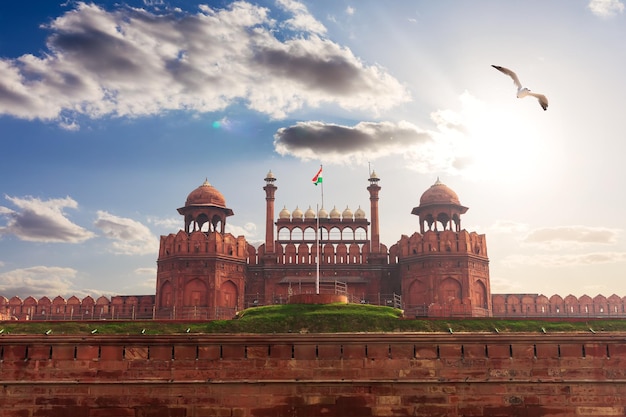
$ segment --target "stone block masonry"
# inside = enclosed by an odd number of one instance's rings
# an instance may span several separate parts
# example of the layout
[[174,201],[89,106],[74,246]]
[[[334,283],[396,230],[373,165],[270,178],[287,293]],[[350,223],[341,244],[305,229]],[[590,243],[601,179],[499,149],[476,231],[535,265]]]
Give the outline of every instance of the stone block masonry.
[[115,336],[97,335],[69,336],[0,336],[0,416],[84,416],[181,417],[224,416],[230,417],[403,416],[626,416],[626,334],[617,333],[581,334],[404,334],[167,335]]

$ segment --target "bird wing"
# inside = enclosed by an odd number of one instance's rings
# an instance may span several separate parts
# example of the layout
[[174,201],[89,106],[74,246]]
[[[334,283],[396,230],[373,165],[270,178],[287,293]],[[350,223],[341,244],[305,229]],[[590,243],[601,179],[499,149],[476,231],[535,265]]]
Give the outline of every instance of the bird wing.
[[532,96],[538,99],[540,104],[544,111],[547,110],[548,104],[548,100],[546,96],[542,94],[530,92],[529,91],[528,95]]
[[513,79],[514,84],[516,85],[518,89],[522,89],[522,86],[516,74],[516,73],[509,69],[504,67],[493,65],[492,66],[492,67],[509,76]]

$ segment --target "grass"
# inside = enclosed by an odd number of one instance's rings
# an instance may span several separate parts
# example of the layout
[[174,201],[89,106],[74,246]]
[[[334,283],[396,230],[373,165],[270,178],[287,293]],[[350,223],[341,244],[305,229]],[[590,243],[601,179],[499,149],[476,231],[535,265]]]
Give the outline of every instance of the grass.
[[53,334],[88,334],[96,329],[97,334],[115,334],[119,335],[146,334],[209,333],[326,333],[349,332],[448,332],[450,328],[455,332],[494,332],[496,328],[502,333],[527,332],[540,332],[542,328],[549,332],[588,332],[591,327],[596,331],[626,331],[626,319],[557,320],[476,318],[459,319],[403,319],[401,310],[388,307],[354,304],[339,304],[317,305],[289,304],[257,307],[241,311],[237,320],[193,321],[65,321],[61,322],[9,321],[0,323],[0,333],[5,334],[44,334],[49,331]]

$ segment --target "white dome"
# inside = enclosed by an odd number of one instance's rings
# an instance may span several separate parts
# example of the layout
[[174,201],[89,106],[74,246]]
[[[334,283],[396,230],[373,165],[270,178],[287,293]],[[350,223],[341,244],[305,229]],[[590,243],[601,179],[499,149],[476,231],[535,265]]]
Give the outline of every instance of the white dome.
[[328,218],[328,213],[323,207],[319,210],[318,214],[319,218]]
[[306,211],[304,215],[305,219],[310,219],[315,218],[315,213],[310,206],[309,207]]
[[354,215],[354,218],[357,219],[365,219],[366,217],[366,213],[362,210],[360,206],[359,207],[356,211]]
[[285,207],[280,211],[279,216],[279,218],[282,219],[288,219],[291,217],[291,213]]
[[336,206],[331,210],[330,214],[330,218],[333,219],[338,219],[341,217],[341,213],[339,211],[336,207]]
[[343,211],[342,216],[343,219],[353,219],[353,214],[351,210],[350,210],[348,206],[347,206],[345,210]]
[[303,212],[299,209],[298,205],[294,211],[293,210],[292,217],[294,219],[302,219],[303,215]]

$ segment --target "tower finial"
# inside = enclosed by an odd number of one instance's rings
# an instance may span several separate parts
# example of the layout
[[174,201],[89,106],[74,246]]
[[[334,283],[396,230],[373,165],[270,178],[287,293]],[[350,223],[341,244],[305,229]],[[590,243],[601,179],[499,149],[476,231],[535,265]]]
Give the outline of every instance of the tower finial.
[[267,174],[265,179],[266,183],[270,184],[277,180],[276,178],[270,169],[269,172]]

